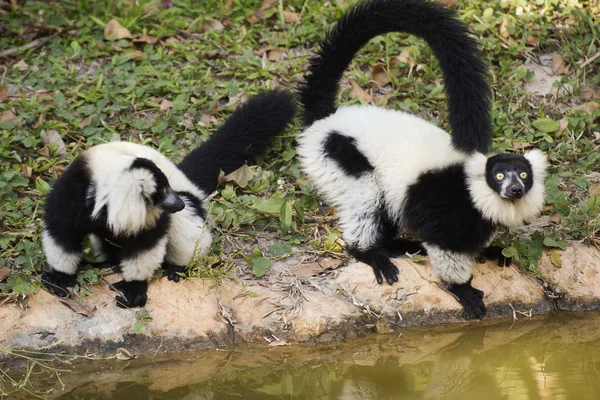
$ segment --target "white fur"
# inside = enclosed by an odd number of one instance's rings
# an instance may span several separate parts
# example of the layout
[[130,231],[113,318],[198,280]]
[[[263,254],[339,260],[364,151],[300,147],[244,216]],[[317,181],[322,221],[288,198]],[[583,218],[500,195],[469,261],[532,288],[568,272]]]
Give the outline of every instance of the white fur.
[[[399,111],[390,110],[372,106],[350,106],[339,108],[336,113],[313,124],[298,138],[299,143],[298,152],[304,171],[327,200],[338,208],[345,239],[350,244],[365,248],[376,240],[373,222],[382,198],[389,214],[400,223],[403,202],[406,196],[406,188],[414,183],[422,173],[464,161],[466,156],[452,147],[449,134],[437,127],[415,116]],[[323,154],[323,143],[331,131],[355,138],[358,150],[365,155],[374,168],[374,173],[364,174],[359,179],[346,175],[330,158]],[[356,219],[357,214],[365,218]]]
[[448,251],[429,243],[424,242],[423,246],[427,251],[431,264],[435,273],[445,282],[456,284],[463,284],[467,282],[471,279],[473,272],[474,257],[471,255]]
[[60,246],[48,232],[49,231],[44,230],[42,236],[42,242],[47,261],[52,269],[67,274],[72,275],[76,274],[82,255],[79,253],[70,253]]
[[165,236],[158,241],[155,246],[148,250],[137,254],[134,258],[121,261],[120,266],[122,270],[124,281],[146,281],[152,278],[153,274],[161,265],[165,258],[168,238]]
[[108,211],[108,225],[115,234],[123,233],[133,235],[145,228],[154,226],[162,211],[155,207],[147,207],[142,194],[151,193],[155,184],[151,174],[142,169],[128,169],[137,157],[148,159],[155,163],[168,179],[171,186],[175,191],[187,191],[201,199],[207,198],[205,194],[200,190],[169,160],[159,152],[146,146],[127,142],[112,142],[93,147],[84,153],[92,174],[92,178],[96,191],[95,197],[96,201],[92,216],[96,217],[106,204]]
[[518,226],[538,215],[543,210],[546,169],[547,163],[546,156],[540,150],[532,150],[523,155],[530,162],[533,174],[533,186],[523,198],[512,201],[503,199],[486,183],[486,166],[488,157],[480,153],[473,154],[465,163],[465,169],[470,196],[476,207],[484,217],[498,224],[509,226]]
[[205,221],[199,216],[194,213],[189,202],[185,201],[186,207],[181,211],[172,215],[166,259],[171,263],[178,266],[187,266],[195,255],[204,255],[212,243],[212,234],[209,228],[205,225]]
[[93,253],[95,257],[96,262],[103,262],[107,260],[107,257],[105,253],[104,255],[102,244],[102,239],[97,236],[92,234],[93,235],[89,235],[91,245]]

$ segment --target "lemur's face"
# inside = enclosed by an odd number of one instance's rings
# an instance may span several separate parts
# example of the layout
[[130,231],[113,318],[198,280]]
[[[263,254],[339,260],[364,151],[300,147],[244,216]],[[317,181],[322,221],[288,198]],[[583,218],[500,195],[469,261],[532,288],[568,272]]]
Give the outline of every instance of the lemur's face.
[[148,207],[158,207],[170,213],[174,213],[182,210],[185,206],[184,202],[175,192],[170,186],[167,178],[161,170],[150,160],[143,158],[136,158],[129,169],[136,175],[136,180],[140,189],[140,193]]
[[530,162],[525,157],[515,154],[499,154],[488,158],[486,166],[486,179],[488,184],[501,198],[512,201],[519,199],[526,195],[533,185],[533,174]]

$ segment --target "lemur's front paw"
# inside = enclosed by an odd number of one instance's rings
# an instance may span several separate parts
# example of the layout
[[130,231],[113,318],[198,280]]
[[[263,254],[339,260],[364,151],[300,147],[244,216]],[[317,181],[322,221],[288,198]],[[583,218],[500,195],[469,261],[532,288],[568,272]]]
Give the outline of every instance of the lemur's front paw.
[[180,279],[184,279],[183,275],[187,270],[187,266],[177,266],[167,262],[162,263],[163,272],[163,276],[166,276],[169,281],[179,282]]
[[121,308],[143,307],[147,301],[147,297],[148,281],[126,281],[122,280],[111,285],[109,289],[121,292],[123,296],[119,295],[115,297],[116,305]]
[[398,281],[398,277],[399,269],[389,259],[376,263],[371,266],[375,275],[378,284],[383,284],[383,278],[385,278],[386,282],[390,285]]
[[476,289],[471,286],[471,281],[464,284],[453,284],[448,286],[449,291],[457,296],[461,304],[468,319],[472,319],[475,317],[482,320],[486,313],[486,309],[483,300],[484,292],[480,290]]
[[43,273],[42,278],[42,283],[47,289],[50,293],[59,297],[68,297],[70,294],[68,288],[76,285],[77,283],[76,275],[71,275],[61,272],[55,270],[51,270],[53,271]]

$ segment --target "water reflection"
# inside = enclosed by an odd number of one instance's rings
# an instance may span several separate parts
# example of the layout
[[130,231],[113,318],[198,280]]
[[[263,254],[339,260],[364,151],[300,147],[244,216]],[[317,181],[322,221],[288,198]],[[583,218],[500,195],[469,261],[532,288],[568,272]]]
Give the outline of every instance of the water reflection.
[[98,368],[99,364],[84,365],[78,372],[64,378],[67,386],[64,391],[55,391],[51,397],[62,399],[120,399],[124,400],[227,399],[375,399],[379,400],[394,399],[556,399],[567,398],[582,399],[595,398],[600,392],[600,315],[587,313],[584,317],[564,317],[516,324],[483,327],[473,326],[458,330],[435,331],[422,329],[388,337],[376,336],[333,346],[320,346],[238,349],[231,351],[210,351],[177,360],[137,360],[126,365],[114,363]]

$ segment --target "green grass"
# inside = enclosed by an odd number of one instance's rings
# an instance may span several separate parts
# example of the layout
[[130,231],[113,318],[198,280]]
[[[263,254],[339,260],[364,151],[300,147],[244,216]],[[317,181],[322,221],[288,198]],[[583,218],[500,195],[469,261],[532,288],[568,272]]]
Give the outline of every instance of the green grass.
[[[115,139],[136,141],[153,146],[175,161],[202,142],[227,118],[241,97],[274,86],[294,89],[318,40],[346,7],[334,2],[300,0],[277,2],[254,24],[246,20],[261,6],[260,1],[233,0],[229,6],[226,1],[174,0],[175,7],[163,9],[157,1],[148,2],[66,0],[49,2],[27,1],[18,11],[6,6],[0,27],[0,51],[26,45],[37,38],[61,32],[44,46],[13,55],[0,64],[0,82],[12,96],[0,104],[0,113],[10,110],[17,118],[0,122],[0,266],[12,271],[0,286],[0,296],[26,295],[39,288],[38,274],[46,267],[40,243],[42,203],[53,182],[75,156],[87,147]],[[551,163],[546,214],[555,221],[534,238],[513,230],[500,236],[526,268],[534,273],[542,246],[559,248],[564,240],[578,240],[598,244],[599,232],[600,110],[589,112],[575,108],[587,102],[599,101],[580,97],[581,87],[597,89],[600,84],[600,58],[582,67],[581,63],[600,50],[599,28],[600,8],[593,0],[484,1],[460,1],[457,10],[479,36],[490,70],[494,93],[494,146],[497,151],[513,151],[532,146],[548,152]],[[336,221],[323,211],[309,181],[299,171],[293,139],[300,130],[297,125],[272,142],[252,171],[249,184],[243,189],[233,182],[221,186],[211,205],[218,242],[215,247],[220,254],[195,261],[190,276],[213,276],[202,272],[206,265],[220,265],[228,271],[234,265],[260,276],[270,263],[269,246],[256,246],[258,236],[278,236],[281,246],[293,245],[320,251],[339,250],[339,245],[329,243]],[[447,114],[439,67],[429,48],[417,38],[394,34],[372,40],[355,60],[346,75],[373,95],[373,104],[413,112],[447,129]],[[541,55],[559,52],[571,69],[558,83],[572,87],[572,92],[560,98],[541,98],[524,90],[524,84],[532,75],[526,68]],[[134,35],[159,38],[155,44],[128,39],[104,41],[102,26],[114,17]],[[390,69],[391,82],[382,88],[371,88],[369,70],[378,62],[388,66],[405,49],[411,58]],[[53,142],[45,146],[39,134],[56,130],[66,145],[64,159]],[[265,48],[286,48],[286,57],[273,62],[261,56]],[[224,30],[201,31],[206,17],[222,22]],[[350,85],[345,80],[340,98],[345,105],[361,101],[349,98]],[[286,22],[282,11],[295,11],[301,19],[297,24]],[[569,124],[561,133],[556,122],[564,118]],[[171,108],[161,109],[164,100],[171,101]]]

